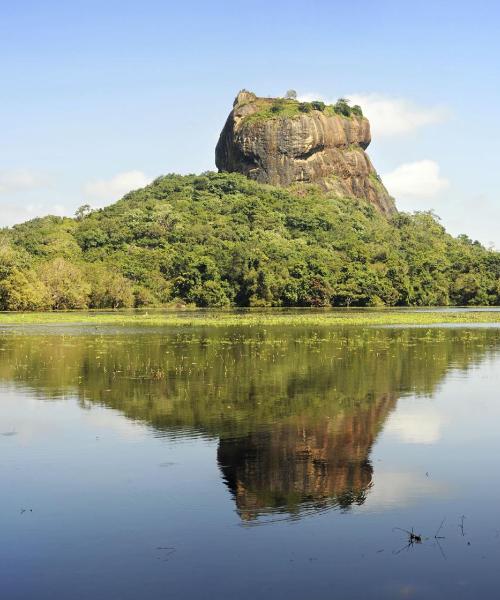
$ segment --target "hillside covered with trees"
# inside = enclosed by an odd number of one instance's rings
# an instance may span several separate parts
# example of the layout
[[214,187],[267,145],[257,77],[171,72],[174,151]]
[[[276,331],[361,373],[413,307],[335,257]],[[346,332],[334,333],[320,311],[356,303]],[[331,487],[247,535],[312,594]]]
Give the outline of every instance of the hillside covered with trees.
[[184,303],[204,307],[250,306],[364,306],[485,305],[500,304],[500,255],[463,235],[453,239],[431,213],[395,214],[388,219],[363,200],[336,198],[314,186],[299,186],[286,189],[256,183],[239,174],[206,173],[200,176],[166,175],[145,188],[129,193],[116,204],[94,211],[82,206],[74,219],[48,216],[0,231],[0,310],[28,310],[139,307]]

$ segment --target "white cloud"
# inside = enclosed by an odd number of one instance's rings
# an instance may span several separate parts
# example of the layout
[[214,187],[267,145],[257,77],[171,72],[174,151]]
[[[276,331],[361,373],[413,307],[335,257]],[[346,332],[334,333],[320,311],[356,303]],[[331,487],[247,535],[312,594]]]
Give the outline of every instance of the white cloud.
[[[347,94],[352,105],[356,104],[360,105],[364,113],[370,121],[371,130],[375,137],[404,135],[412,132],[423,126],[434,124],[444,121],[448,116],[448,111],[442,107],[421,107],[404,98],[387,96],[383,94],[373,93],[364,94],[360,93]],[[303,101],[310,101],[314,99],[319,99],[329,103],[335,103],[336,99],[326,98],[320,94],[306,93],[298,98]]]
[[382,179],[385,185],[391,194],[397,198],[399,197],[426,198],[434,197],[449,186],[449,181],[440,175],[440,167],[434,160],[422,160],[409,163],[405,163],[388,173],[382,175]]
[[402,472],[385,470],[378,462],[373,477],[373,485],[369,493],[367,502],[357,510],[364,512],[387,510],[392,510],[418,503],[421,498],[439,498],[446,494],[448,486],[442,482],[437,482],[422,474],[408,471]]
[[39,216],[48,215],[63,216],[71,214],[66,207],[60,204],[35,203],[31,203],[24,205],[2,202],[0,205],[0,227],[10,226],[27,221]]
[[83,413],[83,422],[93,430],[97,428],[103,429],[107,433],[113,432],[117,434],[123,439],[144,439],[147,434],[146,428],[140,423],[131,421],[112,410],[93,407],[91,411]]
[[9,194],[19,191],[28,190],[46,186],[48,183],[48,179],[40,174],[26,169],[16,169],[14,170],[4,170],[0,171],[0,194],[8,193]]
[[445,120],[448,116],[448,112],[442,107],[420,107],[405,98],[391,97],[380,94],[370,93],[372,94],[353,94],[348,96],[350,101],[361,106],[364,113],[370,121],[372,133],[377,136],[392,136],[410,133],[423,126],[439,123]]
[[443,417],[437,410],[435,406],[424,400],[412,402],[400,403],[396,412],[391,414],[384,428],[384,433],[388,434],[395,437],[401,442],[409,444],[418,444],[429,445],[437,443],[441,438],[444,421]]
[[137,170],[133,170],[117,174],[109,180],[100,180],[88,183],[84,188],[87,195],[95,197],[101,200],[114,200],[118,199],[128,192],[148,185],[153,180],[141,171]]

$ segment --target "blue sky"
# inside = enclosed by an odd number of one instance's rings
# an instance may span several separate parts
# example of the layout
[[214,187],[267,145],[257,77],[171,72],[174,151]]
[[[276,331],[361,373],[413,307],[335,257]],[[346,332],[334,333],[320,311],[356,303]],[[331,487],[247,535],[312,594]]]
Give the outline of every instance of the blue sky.
[[343,95],[359,101],[372,121],[373,141],[368,152],[402,210],[435,210],[451,233],[465,232],[487,244],[491,242],[500,247],[499,141],[500,135],[500,83],[498,74],[500,5],[495,2],[367,2],[297,1],[209,2],[126,1],[22,2],[0,4],[0,71],[1,75],[0,146],[0,226],[48,213],[71,214],[84,202],[100,207],[161,174],[199,172],[214,168],[214,146],[236,92],[244,87],[262,95],[281,95],[291,87],[304,97],[312,95],[333,100]]

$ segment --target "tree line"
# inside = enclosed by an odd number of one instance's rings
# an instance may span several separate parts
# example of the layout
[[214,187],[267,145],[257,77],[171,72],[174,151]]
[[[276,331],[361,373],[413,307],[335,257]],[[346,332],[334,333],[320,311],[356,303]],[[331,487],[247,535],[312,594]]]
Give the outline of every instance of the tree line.
[[379,306],[500,305],[500,254],[463,235],[455,237],[448,235],[433,212],[399,213],[387,219],[362,200],[334,197],[309,184],[285,189],[259,184],[237,174],[206,173],[198,176],[166,175],[141,190],[133,191],[111,206],[93,211],[83,206],[74,218],[47,216],[0,231],[0,310],[46,310],[159,306],[182,303],[202,307],[257,306]]

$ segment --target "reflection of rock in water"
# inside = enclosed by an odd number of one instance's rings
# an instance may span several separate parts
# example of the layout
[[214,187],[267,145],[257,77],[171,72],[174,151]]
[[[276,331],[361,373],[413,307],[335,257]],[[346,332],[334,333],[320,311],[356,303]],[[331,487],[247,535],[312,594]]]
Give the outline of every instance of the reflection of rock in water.
[[473,336],[453,329],[407,329],[335,328],[327,332],[290,327],[286,330],[236,329],[230,334],[214,327],[200,336],[199,332],[176,334],[146,332],[111,335],[0,335],[0,381],[26,388],[45,400],[76,395],[85,410],[96,404],[109,407],[134,420],[150,425],[161,435],[177,437],[198,435],[220,439],[219,465],[244,520],[275,511],[298,515],[332,506],[347,507],[356,502],[362,502],[371,483],[370,448],[382,424],[395,403],[394,392],[432,395],[451,367],[465,369],[497,354],[500,344],[500,329],[478,329]]
[[369,454],[375,438],[396,401],[396,396],[388,394],[351,408],[331,419],[324,417],[294,417],[240,438],[221,439],[218,451],[218,461],[225,480],[235,499],[238,512],[243,520],[248,521],[268,513],[279,512],[294,514],[331,507],[347,508],[353,504],[363,503],[371,483],[373,470],[369,460]]

